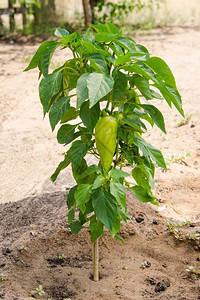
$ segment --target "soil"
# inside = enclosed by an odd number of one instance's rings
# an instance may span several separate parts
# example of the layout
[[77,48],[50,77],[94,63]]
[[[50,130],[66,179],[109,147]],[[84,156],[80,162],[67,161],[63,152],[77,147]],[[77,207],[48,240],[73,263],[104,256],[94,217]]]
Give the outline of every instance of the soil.
[[[95,283],[92,279],[91,245],[88,230],[81,232],[77,235],[73,235],[68,228],[67,219],[66,195],[69,189],[74,183],[70,169],[63,170],[55,185],[48,180],[62,157],[63,148],[56,141],[56,132],[52,134],[47,119],[42,120],[42,111],[38,97],[38,73],[35,69],[27,73],[22,72],[39,45],[37,40],[16,40],[0,41],[0,88],[1,92],[0,111],[0,154],[0,249],[0,299],[12,300],[21,300],[32,299],[30,293],[41,285],[46,294],[34,296],[39,299],[47,299],[62,300],[67,298],[74,299],[121,299],[125,300],[162,299],[195,300],[200,299],[200,244],[198,238],[200,231],[200,126],[199,120],[200,104],[200,91],[199,86],[200,70],[197,65],[200,60],[200,28],[165,27],[167,28],[152,30],[150,35],[134,37],[137,42],[145,45],[152,55],[162,57],[170,66],[175,76],[179,90],[182,96],[186,119],[182,123],[182,118],[175,109],[171,109],[162,101],[157,101],[156,105],[163,113],[166,120],[167,136],[155,128],[145,138],[155,146],[161,149],[169,163],[166,171],[156,167],[156,184],[154,192],[160,204],[158,208],[150,204],[140,203],[131,192],[127,192],[127,207],[133,221],[122,225],[120,234],[125,239],[125,246],[117,240],[105,237],[100,240],[100,281]],[[174,234],[169,231],[167,222],[191,221],[183,227],[172,227],[177,230]],[[71,54],[59,51],[55,54],[54,66]],[[190,266],[194,266],[196,273],[185,271]]]

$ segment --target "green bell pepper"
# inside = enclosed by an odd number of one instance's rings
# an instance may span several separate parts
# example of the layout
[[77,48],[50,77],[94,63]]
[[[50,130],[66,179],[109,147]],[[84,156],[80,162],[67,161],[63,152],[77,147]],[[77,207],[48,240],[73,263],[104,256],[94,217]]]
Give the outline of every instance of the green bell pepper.
[[116,147],[117,135],[117,130],[118,124],[117,119],[111,116],[107,116],[99,119],[95,127],[95,138],[97,150],[100,156],[100,160],[103,168],[106,172],[108,172],[111,166],[115,152]]

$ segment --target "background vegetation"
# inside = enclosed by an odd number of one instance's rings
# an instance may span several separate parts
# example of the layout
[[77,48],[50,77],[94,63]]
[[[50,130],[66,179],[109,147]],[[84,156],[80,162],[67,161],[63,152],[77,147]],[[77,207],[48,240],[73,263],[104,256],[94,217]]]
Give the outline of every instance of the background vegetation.
[[[170,24],[179,25],[200,25],[200,4],[199,0],[193,0],[189,1],[185,0],[130,0],[126,1],[122,0],[78,0],[74,1],[62,0],[12,0],[14,3],[14,7],[27,6],[30,8],[29,12],[32,13],[27,15],[27,25],[23,27],[23,19],[21,14],[15,14],[16,25],[16,29],[26,34],[33,33],[46,33],[51,34],[58,26],[61,28],[67,28],[71,33],[74,29],[79,28],[79,30],[84,27],[85,22],[83,4],[89,2],[91,9],[91,18],[89,22],[97,23],[106,20],[111,21],[124,28],[125,31],[132,31],[139,28],[142,29],[149,29]],[[9,23],[9,15],[0,15],[0,20],[1,34],[8,33]],[[1,0],[0,9],[8,7],[8,0]],[[88,13],[88,9],[86,9],[85,14]]]

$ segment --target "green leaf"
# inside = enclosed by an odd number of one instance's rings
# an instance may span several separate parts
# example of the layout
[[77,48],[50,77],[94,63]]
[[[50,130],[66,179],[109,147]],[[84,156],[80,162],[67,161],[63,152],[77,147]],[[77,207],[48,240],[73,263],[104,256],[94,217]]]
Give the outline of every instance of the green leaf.
[[[143,158],[143,162],[144,166],[146,166],[148,171],[151,173],[152,177],[153,178],[154,178],[155,172],[155,164],[151,161],[150,161],[144,157]],[[152,187],[153,185],[155,183],[152,183]]]
[[120,231],[121,225],[121,218],[119,214],[116,216],[116,218],[111,232],[111,236],[114,237],[115,237],[118,232]]
[[96,220],[96,217],[94,216],[93,215],[90,219],[90,225],[89,225],[91,233],[91,241],[92,243],[98,238],[102,235],[104,226],[100,220]]
[[69,109],[70,103],[69,105],[70,97],[70,96],[66,97],[60,97],[52,106],[49,113],[49,117],[50,123],[52,130],[53,131],[54,130],[56,125],[61,119],[64,115]]
[[169,67],[166,63],[165,61],[158,57],[151,57],[144,63],[146,64],[156,73],[160,76],[161,79],[165,81],[166,84],[174,88],[175,89],[177,89],[174,77]]
[[67,60],[63,67],[63,77],[62,84],[64,96],[68,96],[70,91],[76,88],[77,82],[80,76],[80,75],[77,71],[77,59],[69,59],[71,60]]
[[123,48],[129,51],[134,51],[133,45],[132,44],[130,40],[126,37],[119,37],[117,38],[116,38],[114,42],[121,46]]
[[117,33],[115,34],[104,32],[100,32],[102,33],[97,33],[95,36],[95,41],[98,42],[102,42],[106,43],[110,42],[114,40],[121,35],[121,33]]
[[122,66],[120,67],[126,71],[133,73],[139,74],[141,75],[148,80],[152,80],[154,82],[158,83],[156,76],[152,70],[142,62],[137,62],[129,66]]
[[87,84],[88,92],[89,94],[90,108],[94,106],[97,102],[105,96],[112,90],[114,83],[114,81],[112,77],[111,76],[107,76],[103,74],[97,73],[92,73],[88,75]]
[[93,38],[92,34],[90,33],[90,29],[88,28],[86,32],[82,35],[82,40],[90,43],[92,42]]
[[125,244],[124,240],[120,235],[116,234],[115,238],[117,238],[120,242],[121,240],[122,244],[126,245]]
[[[139,61],[137,60],[142,61],[146,61],[147,58],[145,54],[144,53],[140,53],[140,52],[135,51],[133,52],[127,52],[124,54],[123,52],[119,54],[115,61],[115,66],[117,66],[122,65],[121,68],[124,68],[123,65],[127,63],[130,62],[132,62],[132,60]],[[133,66],[134,65],[130,65],[130,67]],[[127,66],[128,69],[129,67],[129,66]],[[124,67],[126,68],[126,66]]]
[[75,203],[75,192],[77,188],[77,184],[76,186],[72,187],[69,192],[67,196],[67,204],[69,210]]
[[119,207],[118,208],[118,212],[120,215],[122,219],[126,224],[127,222],[127,220],[133,221],[132,220],[127,211],[127,208]]
[[91,55],[86,57],[91,62],[91,66],[99,73],[103,73],[107,75],[108,74],[108,70],[106,61],[103,55],[98,53],[95,53]]
[[127,78],[126,74],[123,73],[116,69],[115,70],[113,73],[114,79],[114,84],[112,94],[112,98],[114,103],[123,95],[127,87]]
[[148,52],[147,48],[142,45],[138,44],[135,44],[135,47],[136,51],[145,55],[146,55],[147,58],[150,58],[149,52]]
[[100,112],[100,108],[99,103],[96,103],[90,110],[89,105],[89,101],[87,101],[83,103],[80,110],[80,117],[83,123],[88,129],[92,134],[93,132],[93,130],[99,118]]
[[63,161],[59,163],[59,164],[55,171],[51,176],[51,178],[50,178],[53,183],[57,178],[60,172],[67,167],[70,163],[70,156],[68,152],[66,156],[65,154],[65,157]]
[[65,113],[61,119],[60,123],[65,123],[71,120],[76,119],[79,115],[79,111],[75,110],[77,109],[73,107],[69,107],[69,110],[65,112]]
[[89,95],[88,94],[87,81],[90,75],[89,73],[84,73],[86,74],[80,75],[82,76],[78,79],[76,88],[77,94],[77,108],[80,108],[84,101],[88,99]]
[[131,62],[131,53],[128,52],[124,54],[123,52],[119,55],[118,56],[115,61],[115,66],[117,66],[125,64],[129,62]]
[[124,123],[130,126],[136,130],[137,131],[141,133],[143,133],[143,132],[140,127],[142,127],[146,130],[147,129],[145,125],[138,117],[134,116],[135,117],[123,118],[122,120]]
[[148,80],[147,80],[143,77],[137,74],[136,74],[132,76],[131,81],[133,81],[135,85],[145,98],[148,100],[152,99],[151,90],[150,92],[149,84]]
[[70,143],[72,141],[79,136],[79,133],[75,133],[75,130],[77,126],[77,124],[73,125],[67,124],[63,125],[62,125],[58,131],[57,136],[58,143],[62,144],[66,144],[66,145]]
[[140,202],[150,202],[156,205],[158,205],[156,198],[150,195],[149,194],[143,187],[139,186],[133,186],[131,189],[137,198]]
[[126,190],[124,186],[120,183],[119,182],[111,181],[110,184],[110,192],[116,199],[119,205],[123,206],[124,208],[126,205]]
[[82,45],[86,48],[87,53],[92,54],[97,52],[97,50],[95,46],[91,42],[87,41],[82,41]]
[[151,89],[150,89],[152,97],[153,98],[162,100],[163,98],[160,94],[155,91]]
[[79,220],[81,224],[82,225],[88,222],[88,220],[86,216],[88,214],[83,214],[80,210],[79,215]]
[[80,222],[78,221],[73,222],[70,226],[71,232],[75,234],[76,234],[83,228]]
[[41,102],[43,107],[44,115],[45,115],[48,110],[49,106],[49,101],[50,103],[51,98],[59,92],[61,88],[62,78],[61,70],[60,69],[55,72],[44,77],[41,81],[39,87],[39,93]]
[[91,196],[92,198],[92,203],[94,210],[95,213],[98,218],[107,228],[110,232],[111,232],[115,222],[117,214],[117,207],[115,198],[108,192],[103,188],[101,187],[93,191]]
[[84,181],[84,179],[80,179],[81,174],[85,171],[86,171],[88,167],[87,164],[86,160],[83,158],[79,167],[77,170],[73,170],[73,176],[78,185],[88,183],[90,183],[89,180],[88,176]]
[[69,151],[70,151],[71,160],[72,168],[73,172],[76,172],[80,165],[81,165],[82,159],[86,154],[88,150],[88,144],[80,140],[76,140],[78,141],[73,142],[71,147]]
[[63,37],[62,40],[63,44],[69,46],[69,44],[73,44],[72,43],[80,41],[81,37],[81,36],[78,31],[77,31],[73,33]]
[[68,224],[70,225],[74,219],[75,215],[75,210],[73,207],[68,213]]
[[152,176],[151,173],[146,166],[142,165],[137,165],[132,171],[132,175],[138,185],[141,186],[147,190],[149,190],[154,187],[154,181]]
[[91,27],[95,29],[97,32],[102,33],[108,33],[109,31],[108,30],[108,26],[103,24],[98,24],[96,25],[91,25]]
[[62,94],[62,90],[61,90],[57,93],[50,99],[49,104],[48,111],[49,111],[52,105],[61,97],[63,93]]
[[41,59],[42,54],[44,53],[47,48],[47,47],[54,46],[58,45],[58,43],[54,41],[44,41],[46,42],[42,43],[33,57],[31,61],[28,66],[24,71],[27,71],[33,69],[37,67]]
[[106,22],[106,25],[108,32],[115,34],[119,33],[122,34],[120,30],[119,31],[118,27],[113,24],[109,22]]
[[90,199],[91,189],[92,185],[90,184],[79,184],[77,188],[75,194],[75,198],[76,202],[80,208],[83,213],[85,212],[85,203],[87,203]]
[[92,189],[94,190],[102,186],[102,184],[106,181],[105,177],[101,174],[99,175],[98,175],[93,184],[93,185]]
[[117,179],[124,178],[130,176],[130,174],[121,170],[122,169],[112,169],[110,173],[110,175],[113,179]]
[[182,101],[180,95],[178,91],[172,87],[169,86],[161,80],[160,81],[153,72],[148,66],[141,62],[137,62],[130,66],[122,66],[123,69],[129,72],[132,72],[140,74],[148,80],[152,80],[154,82],[154,86],[158,89],[159,89],[161,93],[167,102],[170,107],[172,102],[174,105],[180,113],[184,116],[184,113],[182,107]]
[[133,156],[132,152],[127,149],[127,147],[123,147],[123,152],[125,153],[127,161],[129,162],[132,167],[133,164]]
[[94,211],[93,208],[92,204],[92,200],[90,199],[91,200],[86,203],[86,210],[84,214],[85,215],[87,215],[93,212]]
[[48,75],[48,72],[51,58],[53,54],[53,53],[58,46],[57,44],[55,45],[51,45],[47,47],[46,48],[41,57],[41,61],[40,64],[42,73],[44,76]]
[[61,37],[67,37],[70,33],[65,29],[56,29],[54,33],[55,36],[63,38]]
[[151,116],[155,124],[165,133],[166,133],[165,124],[164,119],[162,114],[155,106],[151,105],[144,104],[140,106],[144,109],[144,111],[147,113]]
[[166,167],[165,161],[163,156],[161,152],[161,151],[154,147],[150,144],[146,142],[141,138],[135,135],[134,136],[134,144],[140,148],[143,153],[143,154],[149,161],[149,157],[154,161],[156,162],[158,166],[165,169]]
[[143,119],[150,123],[150,124],[153,128],[154,123],[153,119],[146,113],[143,112],[143,111],[135,109],[135,114],[141,119]]
[[111,44],[110,43],[110,47],[117,56],[117,57],[121,55],[122,53],[123,55],[123,50],[122,49],[119,45],[114,42]]
[[[164,86],[159,86],[158,88],[167,102],[171,101],[183,117],[184,117],[184,113],[182,107],[182,102],[181,97],[178,91],[173,88],[166,85]],[[155,84],[156,87],[159,85]]]
[[88,167],[86,171],[85,171],[81,174],[80,179],[81,179],[89,175],[99,172],[101,172],[101,168],[96,165],[92,165]]

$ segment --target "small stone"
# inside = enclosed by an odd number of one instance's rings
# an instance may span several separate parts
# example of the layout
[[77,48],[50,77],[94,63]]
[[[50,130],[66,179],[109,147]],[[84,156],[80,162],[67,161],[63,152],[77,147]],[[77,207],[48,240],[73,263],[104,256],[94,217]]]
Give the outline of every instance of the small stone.
[[0,299],[2,299],[6,296],[5,295],[4,293],[0,293]]
[[152,265],[151,264],[149,261],[145,261],[141,263],[141,268],[143,269],[148,268]]
[[147,279],[147,282],[151,285],[156,285],[156,280],[153,278],[151,277]]
[[166,268],[168,267],[166,263],[162,264],[163,267]]
[[164,291],[166,290],[166,286],[161,282],[158,282],[155,288],[155,292],[159,292]]
[[170,282],[168,281],[161,281],[163,282],[158,282],[156,285],[156,286],[154,290],[156,291],[154,292],[158,292],[165,291],[167,288],[168,287],[170,286]]
[[151,264],[148,260],[146,263],[146,267],[150,267],[151,265]]
[[9,248],[4,248],[6,249],[3,249],[2,253],[4,254],[2,255],[6,255],[5,256],[11,253],[13,251]]
[[144,221],[144,217],[138,216],[140,217],[135,218],[135,219],[137,223],[142,223],[140,222]]
[[72,272],[70,272],[66,275],[71,276],[72,274]]
[[116,291],[117,296],[118,295],[121,295],[121,292],[120,291]]

